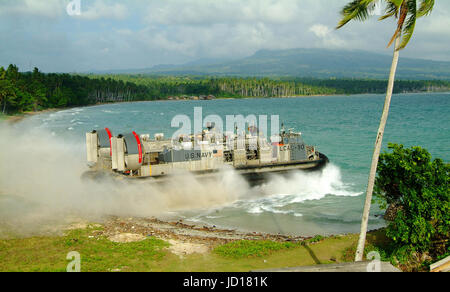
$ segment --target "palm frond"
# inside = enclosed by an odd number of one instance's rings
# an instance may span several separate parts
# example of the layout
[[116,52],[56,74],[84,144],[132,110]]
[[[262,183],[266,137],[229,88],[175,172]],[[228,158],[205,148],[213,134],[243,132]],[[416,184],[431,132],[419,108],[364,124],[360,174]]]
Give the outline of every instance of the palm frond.
[[404,27],[403,28],[403,36],[402,41],[400,45],[397,49],[397,50],[401,50],[405,48],[411,39],[412,35],[413,35],[416,23],[418,11],[417,10],[417,5],[415,0],[411,1],[408,1],[408,14],[409,16],[405,23]]
[[337,29],[341,28],[345,25],[352,20],[364,21],[369,18],[371,12],[375,9],[375,4],[380,0],[354,0],[346,5],[341,11],[342,19],[338,24]]
[[412,1],[414,2],[417,0],[403,0],[401,5],[398,19],[398,23],[397,28],[387,47],[390,47],[394,41],[397,37],[402,31],[404,23],[409,12],[408,3]]
[[387,1],[385,11],[385,15],[381,16],[379,19],[379,20],[383,20],[393,16],[397,17],[399,9],[399,6],[398,6],[394,3],[390,1]]
[[402,4],[405,0],[384,0],[393,4],[399,8],[400,8]]
[[432,11],[434,7],[435,1],[436,0],[422,0],[419,8],[417,12],[417,18],[423,17],[424,16],[428,16]]
[[[414,32],[417,19],[430,14],[434,8],[435,0],[420,0],[420,5],[418,4],[419,0],[383,0],[386,3],[385,14],[378,19],[383,20],[392,17],[397,17],[397,28],[388,45],[389,48],[398,36],[399,37],[403,35],[402,40],[399,46],[396,50],[400,50],[406,47],[410,41]],[[353,0],[341,9],[342,18],[338,24],[337,29],[342,27],[352,20],[356,20],[363,21],[369,18],[376,6],[381,0]]]

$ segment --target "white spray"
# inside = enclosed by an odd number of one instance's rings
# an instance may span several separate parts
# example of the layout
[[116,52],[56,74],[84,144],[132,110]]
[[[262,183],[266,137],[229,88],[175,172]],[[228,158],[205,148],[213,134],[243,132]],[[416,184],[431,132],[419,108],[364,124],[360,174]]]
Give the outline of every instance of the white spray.
[[81,180],[82,174],[89,169],[85,165],[84,144],[73,145],[59,139],[44,130],[15,128],[0,124],[0,230],[16,233],[29,232],[35,233],[42,229],[48,230],[47,224],[57,222],[66,221],[70,218],[82,218],[88,220],[97,220],[107,215],[148,217],[161,215],[166,212],[190,209],[203,209],[225,205],[235,201],[245,194],[248,187],[245,181],[233,172],[228,172],[212,181],[199,181],[189,173],[178,176],[169,183],[161,185],[148,182],[138,182],[116,181],[111,178],[106,178],[100,181]]
[[151,217],[179,211],[217,209],[238,202],[247,202],[252,209],[268,203],[276,206],[281,204],[321,199],[327,194],[344,195],[358,195],[343,190],[339,169],[332,165],[327,167],[321,172],[310,173],[296,172],[286,177],[274,176],[263,186],[250,188],[243,178],[232,171],[225,171],[212,180],[200,181],[188,173],[178,176],[166,184],[156,184],[145,181],[130,182],[126,181],[117,181],[111,178],[100,180],[81,180],[82,174],[88,170],[85,162],[84,141],[74,145],[43,130],[25,126],[13,127],[3,124],[0,129],[0,237],[10,233],[23,235],[36,234],[57,229],[75,219],[92,220],[100,220],[108,215]]

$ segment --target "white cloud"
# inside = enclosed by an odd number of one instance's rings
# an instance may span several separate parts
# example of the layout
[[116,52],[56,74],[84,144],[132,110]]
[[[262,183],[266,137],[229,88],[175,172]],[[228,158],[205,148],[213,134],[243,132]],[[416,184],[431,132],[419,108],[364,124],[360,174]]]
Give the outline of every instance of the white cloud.
[[341,39],[335,35],[334,30],[325,25],[319,24],[315,24],[309,28],[309,31],[313,32],[315,36],[319,39],[319,42],[317,43],[319,47],[336,48],[338,48],[345,47],[346,43]]
[[90,5],[85,7],[83,0],[82,3],[81,10],[81,14],[75,17],[82,19],[89,20],[107,19],[120,20],[127,18],[129,14],[127,6],[123,4],[117,3],[106,2],[102,0],[97,0]]
[[301,13],[300,1],[292,0],[249,0],[245,1],[239,0],[165,0],[163,1],[153,1],[148,3],[146,21],[150,24],[154,24],[181,25],[197,25],[217,23],[249,22],[282,23],[288,23],[294,21]]
[[34,16],[50,18],[55,18],[64,14],[65,8],[65,3],[60,0],[44,0],[46,1],[38,0],[2,0],[0,3],[0,15],[12,16],[16,15],[23,16]]
[[[238,58],[248,56],[261,49],[328,48],[358,49],[391,54],[393,49],[385,47],[395,30],[394,20],[379,22],[375,16],[365,23],[352,22],[340,30],[334,29],[339,19],[339,11],[349,0],[149,0],[81,0],[81,16],[73,17],[66,15],[66,7],[70,0],[0,0],[0,65],[15,63],[22,66],[32,63],[46,71],[81,71],[93,69],[120,69],[152,66],[158,64],[175,64],[202,58]],[[418,20],[415,34],[409,45],[402,53],[402,57],[408,57],[450,60],[448,52],[450,31],[449,17],[450,1],[438,1],[431,16]],[[104,19],[112,20],[105,24]]]
[[[233,58],[247,56],[261,49],[285,49],[299,47],[314,47],[314,37],[304,33],[308,31],[308,22],[312,20],[312,15],[320,13],[321,5],[318,5],[316,0],[211,0],[155,0],[148,3],[146,12],[143,18],[147,27],[144,31],[135,32],[134,39],[145,39],[148,46],[153,48],[157,46],[174,53],[197,58],[204,57],[213,58],[220,57]],[[133,33],[128,32],[129,38]]]
[[[25,17],[32,16],[44,18],[57,18],[63,16],[67,16],[67,7],[71,0],[0,0],[0,15]],[[81,15],[73,16],[79,19],[92,20],[105,19],[122,20],[126,18],[129,14],[126,4],[112,2],[107,0],[80,0],[81,8]]]
[[331,30],[330,28],[324,25],[320,24],[316,24],[316,25],[311,26],[309,30],[315,34],[318,38],[325,38],[330,34]]

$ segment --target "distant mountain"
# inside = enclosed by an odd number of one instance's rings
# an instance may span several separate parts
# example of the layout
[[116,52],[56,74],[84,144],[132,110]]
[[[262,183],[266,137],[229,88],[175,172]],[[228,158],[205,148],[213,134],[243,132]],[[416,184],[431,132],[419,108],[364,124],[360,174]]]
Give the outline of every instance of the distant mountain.
[[[262,50],[249,57],[232,61],[208,60],[202,60],[182,65],[162,65],[147,69],[133,70],[122,70],[122,73],[137,73],[171,75],[185,75],[246,76],[264,77],[279,76],[325,78],[364,78],[387,79],[392,61],[392,56],[357,50],[353,51],[320,49],[292,49],[288,50]],[[450,80],[450,62],[445,62],[406,58],[401,57],[398,67],[397,75],[399,79],[427,80],[436,79]]]

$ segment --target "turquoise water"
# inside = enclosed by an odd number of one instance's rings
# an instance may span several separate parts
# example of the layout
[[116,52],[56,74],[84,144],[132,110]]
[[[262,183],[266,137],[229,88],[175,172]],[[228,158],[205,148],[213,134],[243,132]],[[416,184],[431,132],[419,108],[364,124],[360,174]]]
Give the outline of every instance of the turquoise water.
[[[133,130],[141,134],[153,134],[162,132],[169,136],[177,129],[171,128],[171,120],[175,115],[183,114],[193,117],[194,107],[203,107],[203,117],[212,114],[221,115],[278,115],[287,127],[301,131],[307,144],[315,145],[330,158],[331,164],[319,173],[295,173],[287,178],[275,177],[265,185],[249,189],[235,200],[213,208],[178,211],[169,214],[191,221],[245,230],[304,235],[358,232],[368,174],[376,132],[384,101],[384,95],[357,95],[324,97],[199,101],[147,102],[113,104],[67,110],[55,113],[48,113],[32,117],[24,121],[20,125],[49,130],[54,138],[72,142],[81,151],[74,153],[84,160],[84,147],[85,132],[102,127],[109,127],[116,134]],[[429,150],[434,157],[439,157],[448,162],[450,158],[450,93],[430,94],[402,94],[393,96],[390,114],[384,138],[385,149],[387,142],[401,143],[408,146],[419,145]],[[384,221],[377,215],[382,213],[374,206],[370,220],[370,228],[383,227]]]

